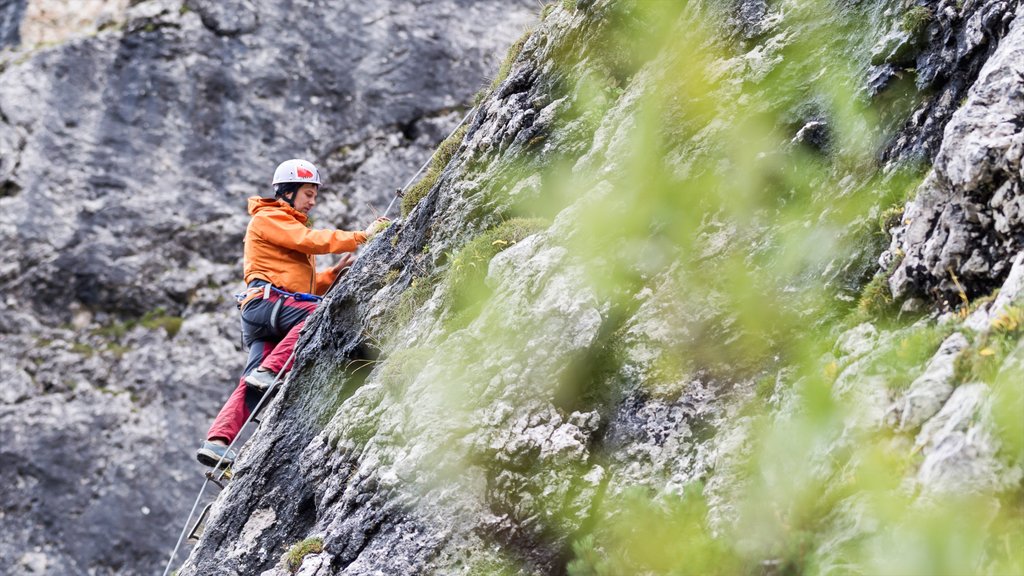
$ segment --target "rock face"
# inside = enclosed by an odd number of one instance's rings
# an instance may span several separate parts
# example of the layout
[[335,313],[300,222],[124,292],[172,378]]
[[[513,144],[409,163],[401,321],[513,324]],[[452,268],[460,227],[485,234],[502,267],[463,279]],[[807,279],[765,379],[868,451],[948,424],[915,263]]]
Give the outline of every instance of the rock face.
[[[374,241],[306,327],[296,367],[236,466],[236,475],[215,505],[204,535],[182,568],[181,574],[535,574],[699,573],[890,572],[904,560],[888,539],[915,536],[911,520],[934,494],[979,493],[991,504],[1019,489],[1021,458],[996,404],[1009,397],[1011,419],[1019,415],[1018,328],[1007,329],[1017,295],[980,311],[973,324],[952,315],[895,326],[883,318],[818,331],[821,310],[803,290],[857,259],[854,248],[835,258],[816,253],[845,235],[829,227],[801,236],[793,257],[779,228],[816,229],[834,206],[910,159],[939,155],[915,202],[955,202],[955,190],[929,188],[967,148],[959,135],[973,133],[988,146],[1012,141],[1014,131],[955,130],[981,92],[991,105],[1014,106],[998,79],[1016,77],[1010,56],[1023,44],[1014,7],[1004,2],[928,4],[922,30],[907,30],[912,46],[889,47],[872,63],[871,46],[889,46],[883,36],[902,25],[892,2],[865,3],[839,11],[854,24],[836,44],[821,43],[815,14],[741,1],[728,13],[698,2],[664,14],[650,4],[608,1],[557,3],[518,53],[508,75],[477,108],[454,156],[414,210]],[[889,146],[869,177],[840,159],[847,141],[835,109],[805,94],[842,41],[851,41],[862,90],[887,105],[879,74],[902,75],[917,61],[921,87],[935,90],[912,101],[906,117],[889,119],[899,132],[876,134]],[[961,258],[947,262],[961,276],[1017,294],[1018,272],[1009,276],[1022,223],[1003,219],[1010,233],[982,271]],[[750,169],[720,144],[748,145],[757,132],[751,121],[769,117],[789,131],[780,146],[750,154],[755,174],[769,173],[738,206],[732,203]],[[811,178],[807,197],[784,185],[779,206],[762,199],[775,184],[795,148],[830,161],[829,174]],[[886,525],[862,479],[874,473],[908,489],[906,526]],[[679,43],[633,63],[617,32],[655,29],[660,21]],[[971,156],[977,174],[1017,186],[1002,152]],[[866,444],[884,454],[920,454],[922,460],[872,470]],[[959,234],[997,221],[991,204],[978,207],[975,218],[948,222]],[[526,236],[501,236],[523,215],[549,219]],[[786,202],[821,202],[822,210],[786,223]],[[469,275],[478,274],[483,299],[471,305],[459,299]],[[960,94],[972,85],[969,101],[947,126],[950,94]],[[937,250],[936,242],[897,230],[893,242]],[[315,552],[289,560],[288,548],[303,541],[320,543]],[[802,48],[814,54],[807,70],[786,61]],[[998,557],[970,556],[962,566],[1002,566]],[[725,278],[758,282],[750,293],[731,291]],[[743,306],[754,308],[771,326],[751,326]],[[942,308],[942,295],[922,290],[930,308]],[[791,277],[780,271],[790,257],[803,263]],[[658,195],[660,170],[670,173],[668,192]],[[648,125],[651,99],[667,106]],[[569,185],[551,174],[554,165],[573,176]],[[667,139],[665,150],[634,133]],[[707,17],[719,27],[701,37]],[[730,193],[715,205],[715,185]],[[986,519],[978,530],[1003,530]]]
[[22,20],[26,2],[23,0],[18,1],[6,2],[0,9],[0,48],[19,44],[20,40],[20,34],[19,27]]
[[888,257],[899,263],[890,283],[896,297],[931,294],[955,303],[961,290],[970,298],[986,294],[999,285],[1009,272],[1010,263],[1024,247],[1021,231],[1024,224],[1024,196],[1021,191],[1021,158],[1024,146],[1017,119],[1024,107],[1021,97],[1021,54],[1024,29],[1016,18],[1009,34],[985,65],[977,81],[960,108],[946,127],[944,140],[936,158],[933,170],[905,211],[901,225],[896,228]]
[[[5,349],[0,390],[0,483],[7,487],[0,499],[0,573],[91,574],[151,574],[166,559],[202,478],[191,454],[236,379],[243,362],[231,294],[238,291],[245,197],[266,191],[276,162],[300,155],[322,166],[327,186],[316,214],[321,226],[362,227],[414,171],[461,116],[460,108],[488,81],[504,50],[536,15],[531,2],[402,2],[339,6],[313,2],[151,1],[85,3],[5,2],[0,10],[0,44],[11,47],[0,65],[0,234],[5,249],[0,268],[0,341]],[[77,29],[48,30],[40,41],[67,40],[35,51],[18,45],[29,18],[47,14],[64,23],[61,10],[77,5]]]
[[[182,574],[305,574],[954,573],[1019,571],[1019,508],[1024,446],[1022,224],[1008,208],[1021,178],[1013,164],[1017,53],[1024,46],[1017,4],[1003,1],[807,3],[581,0],[549,4],[485,92],[406,214],[373,240],[307,323],[294,369],[270,403],[188,557],[172,564]],[[0,318],[11,385],[2,389],[2,479],[17,490],[2,497],[4,570],[63,573],[148,572],[172,546],[193,490],[191,447],[241,357],[223,289],[236,281],[239,236],[245,221],[232,200],[257,189],[278,156],[311,155],[348,195],[318,206],[318,218],[349,226],[369,218],[363,199],[379,204],[460,116],[456,108],[485,78],[490,50],[509,43],[533,7],[485,2],[400,3],[327,9],[314,2],[284,10],[267,2],[149,2],[130,7],[122,30],[41,53],[6,69],[0,90],[3,202],[0,233],[23,248],[0,272],[8,294]],[[161,527],[113,519],[154,537],[143,544],[126,534],[112,547],[85,546],[89,527],[134,506]],[[904,214],[892,220],[884,210],[904,201],[901,174],[933,159]],[[971,301],[954,313],[939,268],[955,272]],[[296,36],[286,19],[303,7],[325,25]],[[152,469],[164,470],[175,488],[153,494]],[[881,314],[909,296],[922,313]],[[1008,187],[1000,202],[972,200],[980,191]],[[42,448],[56,442],[71,444],[71,455]],[[104,488],[132,477],[132,492]],[[104,446],[80,439],[104,429]],[[960,257],[976,249],[985,265]],[[46,528],[72,526],[53,539]],[[69,302],[57,313],[44,302]]]

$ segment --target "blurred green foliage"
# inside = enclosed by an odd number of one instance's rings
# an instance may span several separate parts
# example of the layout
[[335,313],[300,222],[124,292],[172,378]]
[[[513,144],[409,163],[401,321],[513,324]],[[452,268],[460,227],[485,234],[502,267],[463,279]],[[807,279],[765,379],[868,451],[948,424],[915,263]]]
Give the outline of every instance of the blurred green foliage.
[[[825,572],[935,574],[992,573],[1023,562],[1020,490],[982,496],[947,495],[938,506],[920,501],[904,488],[921,463],[909,437],[878,429],[849,429],[849,421],[863,408],[831,392],[836,373],[850,366],[829,364],[835,336],[863,321],[900,333],[873,354],[861,373],[881,375],[890,394],[898,398],[956,326],[928,320],[908,328],[887,288],[888,271],[873,264],[928,167],[909,165],[882,172],[877,154],[922,96],[899,85],[872,102],[860,93],[873,32],[865,27],[877,5],[841,6],[828,2],[785,3],[785,17],[774,32],[787,40],[761,78],[741,68],[761,64],[745,54],[721,14],[695,3],[602,3],[604,29],[590,35],[584,52],[564,51],[562,64],[576,97],[571,116],[596,118],[595,130],[610,118],[629,118],[607,147],[616,169],[593,180],[586,169],[551,180],[560,184],[550,195],[565,206],[599,186],[610,186],[598,200],[576,207],[575,227],[565,242],[588,266],[595,291],[614,301],[632,298],[667,279],[677,309],[709,311],[697,327],[702,337],[664,354],[680,369],[650,371],[646,385],[651,389],[690,370],[742,381],[775,364],[787,370],[758,379],[772,385],[752,403],[781,392],[797,409],[782,415],[762,406],[755,414],[741,497],[729,526],[712,533],[701,484],[692,484],[682,495],[633,493],[631,503],[603,501],[594,512],[593,529],[575,538],[570,574],[796,574]],[[1020,334],[993,332],[978,351],[992,363],[982,380],[992,383]],[[1021,426],[1003,415],[1002,445],[1020,447]],[[1020,382],[1000,388],[1019,408]],[[821,131],[815,139],[799,136],[811,127]],[[872,523],[873,529],[851,529],[850,524]],[[731,73],[754,78],[740,84]]]
[[[745,439],[707,471],[684,482],[654,477],[647,486],[616,487],[614,446],[597,443],[585,466],[530,452],[511,462],[501,461],[502,442],[473,447],[468,463],[438,452],[429,458],[456,476],[470,466],[485,467],[494,511],[519,521],[543,514],[539,538],[563,547],[568,574],[1019,574],[1024,563],[1024,492],[1020,485],[932,494],[915,481],[924,459],[914,431],[896,432],[868,414],[863,395],[874,393],[896,403],[950,333],[963,331],[973,343],[958,359],[956,385],[979,381],[988,384],[992,398],[969,421],[991,435],[1006,466],[1024,463],[1024,359],[1020,307],[1010,309],[987,334],[975,334],[961,323],[964,313],[938,322],[934,316],[900,314],[877,259],[928,169],[926,165],[880,166],[880,152],[923,99],[911,82],[898,82],[871,100],[862,89],[876,39],[901,16],[887,2],[859,3],[801,0],[768,3],[771,16],[743,25],[712,3],[623,0],[572,4],[587,24],[546,38],[565,102],[553,137],[574,153],[551,163],[534,202],[515,205],[515,215],[554,217],[544,242],[558,246],[584,271],[606,322],[595,342],[548,379],[530,373],[530,385],[507,392],[499,383],[530,372],[530,334],[505,332],[486,272],[496,253],[547,225],[547,221],[511,219],[468,241],[429,277],[415,278],[383,324],[401,329],[438,289],[448,339],[429,351],[461,363],[468,376],[439,368],[422,349],[379,376],[396,396],[423,371],[466,387],[440,385],[436,406],[415,395],[407,408],[414,428],[442,413],[460,441],[477,424],[474,412],[500,400],[516,407],[546,400],[563,412],[595,410],[606,423],[628,392],[651,401],[682,403],[690,380],[711,381],[742,405],[729,425]],[[655,300],[680,337],[645,340],[629,332],[637,307]],[[866,323],[881,334],[858,355],[838,351],[839,337]],[[717,432],[692,421],[690,443],[707,443]],[[522,161],[505,179],[513,182],[535,166]],[[833,389],[842,374],[854,384],[847,395]],[[516,484],[502,474],[504,465],[529,479]],[[462,329],[473,322],[486,337],[474,340]],[[549,9],[538,33],[547,34],[556,14]],[[603,470],[598,489],[584,476]],[[451,156],[436,155],[438,174]],[[488,195],[504,187],[481,185]],[[499,571],[516,573],[504,559]]]

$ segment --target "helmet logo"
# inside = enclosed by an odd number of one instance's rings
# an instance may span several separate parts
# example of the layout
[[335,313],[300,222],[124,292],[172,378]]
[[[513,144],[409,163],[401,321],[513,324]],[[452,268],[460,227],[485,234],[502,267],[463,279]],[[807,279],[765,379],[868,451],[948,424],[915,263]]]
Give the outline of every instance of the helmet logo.
[[296,170],[297,177],[301,178],[312,179],[314,176],[313,172],[303,167],[299,166]]

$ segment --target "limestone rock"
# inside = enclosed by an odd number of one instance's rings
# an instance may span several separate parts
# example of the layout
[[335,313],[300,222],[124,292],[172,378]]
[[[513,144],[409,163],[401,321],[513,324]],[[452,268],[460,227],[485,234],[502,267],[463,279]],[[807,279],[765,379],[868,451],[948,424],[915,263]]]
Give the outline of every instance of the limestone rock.
[[337,3],[175,0],[57,2],[36,0],[0,3],[0,173],[0,290],[0,342],[5,350],[0,391],[0,481],[7,487],[0,499],[0,573],[93,574],[152,574],[165,562],[203,478],[193,453],[213,416],[237,381],[243,360],[232,294],[238,291],[246,197],[264,192],[276,162],[305,155],[321,166],[327,183],[315,216],[321,227],[361,228],[426,158],[461,115],[459,110],[497,66],[506,47],[535,16],[534,2],[433,2],[430,6],[401,2],[341,6]]
[[1018,186],[1024,143],[1014,123],[1024,107],[1021,90],[1023,24],[1021,18],[1015,18],[1006,37],[986,63],[963,105],[954,115],[946,129],[944,142],[937,155],[934,168],[919,189],[916,198],[906,208],[902,225],[895,230],[890,252],[903,256],[889,283],[896,298],[918,295],[938,295],[948,305],[959,301],[959,283],[968,298],[984,295],[1002,283],[1009,271],[1009,263],[1024,247],[1019,240],[1024,224],[1019,204],[1021,193]]

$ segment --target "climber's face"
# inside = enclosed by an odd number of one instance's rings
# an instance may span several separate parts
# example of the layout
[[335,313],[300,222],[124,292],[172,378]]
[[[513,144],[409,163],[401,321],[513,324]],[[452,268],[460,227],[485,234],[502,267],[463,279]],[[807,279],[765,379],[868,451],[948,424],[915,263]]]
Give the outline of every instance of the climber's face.
[[318,191],[318,187],[314,184],[307,183],[302,185],[295,193],[294,202],[294,208],[304,214],[308,214],[316,204],[316,200]]

